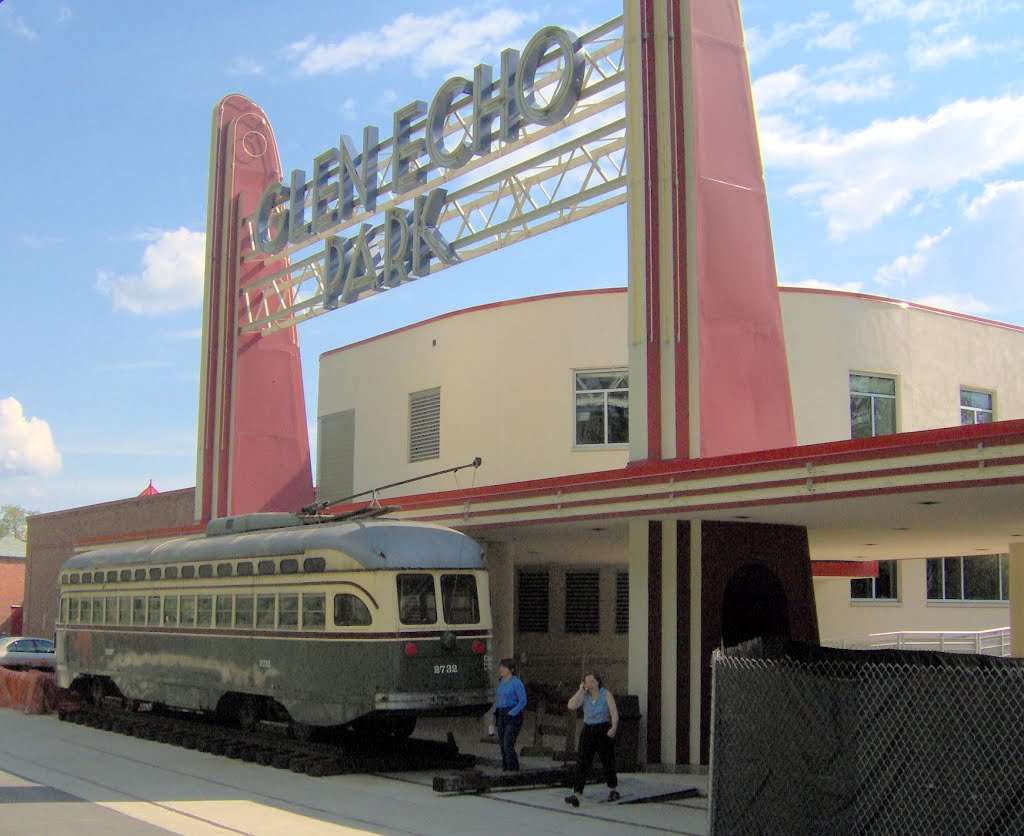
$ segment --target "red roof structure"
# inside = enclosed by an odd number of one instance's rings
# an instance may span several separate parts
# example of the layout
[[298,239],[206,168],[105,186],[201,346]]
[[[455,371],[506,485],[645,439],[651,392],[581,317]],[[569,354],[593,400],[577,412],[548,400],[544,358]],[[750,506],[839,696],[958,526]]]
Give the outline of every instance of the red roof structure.
[[150,480],[148,486],[137,496],[141,497],[157,495],[159,492],[153,485],[152,479]]

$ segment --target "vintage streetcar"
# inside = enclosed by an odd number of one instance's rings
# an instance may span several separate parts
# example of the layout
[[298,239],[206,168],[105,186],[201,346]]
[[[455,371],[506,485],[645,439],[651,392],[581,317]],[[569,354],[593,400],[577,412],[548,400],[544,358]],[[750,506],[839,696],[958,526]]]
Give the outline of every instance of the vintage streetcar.
[[300,737],[319,727],[343,727],[396,736],[410,735],[418,717],[480,715],[492,704],[487,655],[491,633],[488,582],[480,546],[468,536],[442,526],[380,519],[333,521],[289,513],[261,513],[211,520],[204,536],[103,547],[74,556],[61,567],[57,632],[58,682],[100,705],[118,697],[130,708],[143,703],[216,714],[246,729],[263,720],[289,723]]

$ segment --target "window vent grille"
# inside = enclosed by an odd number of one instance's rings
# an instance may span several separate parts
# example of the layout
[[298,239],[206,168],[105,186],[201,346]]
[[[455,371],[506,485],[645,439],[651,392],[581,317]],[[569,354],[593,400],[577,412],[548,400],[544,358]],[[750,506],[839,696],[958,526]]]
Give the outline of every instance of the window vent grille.
[[410,462],[415,462],[439,458],[440,452],[440,387],[410,394]]
[[523,633],[547,633],[549,629],[549,577],[547,571],[527,570],[518,570],[518,632]]
[[567,572],[565,579],[565,632],[569,634],[591,634],[598,633],[600,628],[600,596],[599,573],[596,569],[591,571]]
[[629,625],[629,572],[619,571],[616,576],[615,622],[615,633],[622,634],[628,633]]

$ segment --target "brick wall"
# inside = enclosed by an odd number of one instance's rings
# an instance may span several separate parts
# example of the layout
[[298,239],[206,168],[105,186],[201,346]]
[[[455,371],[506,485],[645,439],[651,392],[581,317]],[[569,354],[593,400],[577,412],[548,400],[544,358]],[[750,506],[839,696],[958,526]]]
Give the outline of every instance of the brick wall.
[[31,515],[28,519],[27,573],[24,577],[24,634],[48,637],[54,634],[57,582],[60,566],[75,553],[75,542],[93,538],[111,538],[131,534],[180,528],[194,524],[194,487],[181,490],[47,513]]
[[0,557],[0,633],[10,633],[11,605],[21,605],[24,598],[25,580],[25,559],[14,557]]

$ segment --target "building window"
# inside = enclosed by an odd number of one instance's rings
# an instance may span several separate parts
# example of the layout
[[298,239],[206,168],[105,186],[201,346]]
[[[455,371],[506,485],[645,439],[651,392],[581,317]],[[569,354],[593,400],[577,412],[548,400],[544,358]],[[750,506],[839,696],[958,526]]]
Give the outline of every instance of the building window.
[[629,404],[628,395],[628,369],[575,372],[575,446],[622,444],[628,443]]
[[860,578],[851,580],[851,598],[862,600],[898,600],[898,580],[897,561],[879,561],[879,573],[877,578]]
[[410,432],[409,441],[410,462],[415,462],[440,458],[440,387],[409,394]]
[[961,388],[960,392],[961,414],[961,425],[969,425],[987,423],[993,423],[993,397],[991,393]]
[[518,598],[517,603],[518,633],[547,633],[549,629],[549,576],[547,570],[535,570],[519,569],[517,578]]
[[1008,555],[982,555],[968,557],[931,558],[927,560],[926,574],[927,578],[927,599],[932,600],[975,601],[1009,601],[1008,578]]
[[600,632],[600,595],[599,572],[596,570],[567,572],[565,579],[565,633],[570,634],[595,634]]
[[896,433],[896,380],[891,377],[850,373],[850,398],[851,438],[865,438]]
[[616,575],[615,621],[615,633],[620,634],[627,634],[629,627],[629,571],[619,571]]

